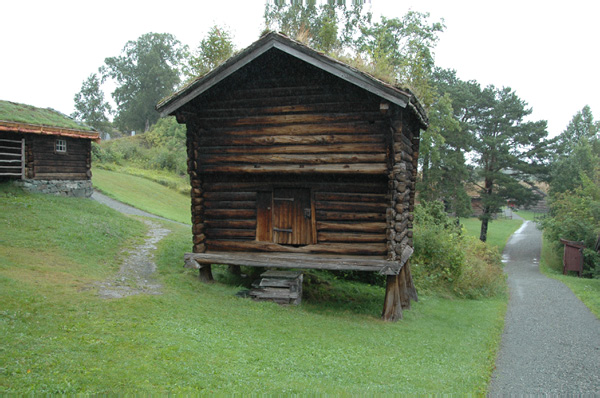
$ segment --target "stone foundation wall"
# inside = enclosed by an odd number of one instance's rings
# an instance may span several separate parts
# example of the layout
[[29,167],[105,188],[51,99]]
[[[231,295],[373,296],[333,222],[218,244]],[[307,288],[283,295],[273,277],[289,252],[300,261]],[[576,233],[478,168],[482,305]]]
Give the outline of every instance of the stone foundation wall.
[[50,194],[60,196],[85,197],[90,197],[93,192],[93,188],[91,180],[38,180],[27,179],[15,181],[16,185],[21,187],[25,190],[32,193],[39,193]]

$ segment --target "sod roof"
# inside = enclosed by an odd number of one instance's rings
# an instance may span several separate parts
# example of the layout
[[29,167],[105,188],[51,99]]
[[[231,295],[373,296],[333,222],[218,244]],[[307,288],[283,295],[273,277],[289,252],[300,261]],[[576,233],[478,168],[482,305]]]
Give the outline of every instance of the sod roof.
[[97,140],[99,135],[94,129],[82,123],[76,121],[68,116],[49,108],[39,108],[29,105],[0,100],[0,131],[11,131],[26,133],[48,134],[81,138],[88,138]]
[[91,127],[84,125],[57,111],[49,108],[39,108],[29,105],[6,101],[0,101],[0,120],[44,126],[72,129],[82,131],[94,131]]

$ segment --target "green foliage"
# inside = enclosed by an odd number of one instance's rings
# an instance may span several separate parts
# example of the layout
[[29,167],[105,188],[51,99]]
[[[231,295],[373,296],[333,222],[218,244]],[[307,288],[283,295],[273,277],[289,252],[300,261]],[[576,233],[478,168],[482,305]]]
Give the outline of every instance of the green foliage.
[[554,156],[551,174],[550,194],[566,192],[582,185],[582,175],[591,178],[596,168],[600,167],[600,121],[594,121],[592,112],[588,105],[586,106],[574,116],[563,133],[556,138]]
[[455,219],[448,217],[441,202],[422,202],[415,209],[414,245],[415,251],[411,260],[415,284],[419,290],[432,291],[445,291],[458,297],[471,298],[493,297],[504,292],[505,286],[503,274],[500,265],[500,255],[496,249],[465,235]]
[[391,71],[393,80],[413,90],[427,110],[433,103],[435,95],[431,80],[434,64],[433,50],[439,40],[438,36],[445,28],[443,21],[430,23],[428,13],[409,11],[401,18],[395,18],[389,19],[382,16],[381,21],[360,27],[361,35],[356,41],[356,50],[367,55],[368,59],[380,69],[387,69]]
[[501,259],[499,251],[494,247],[473,237],[465,237],[465,262],[461,273],[456,280],[453,286],[453,292],[459,297],[474,299],[478,299],[484,297],[492,297],[506,293],[505,277],[501,267]]
[[423,284],[426,289],[442,284],[452,284],[461,274],[465,258],[463,248],[463,242],[460,229],[444,212],[443,204],[439,202],[422,202],[415,210],[414,245],[414,251],[413,259],[417,287]]
[[349,48],[353,47],[353,42],[358,32],[359,27],[371,22],[371,13],[363,13],[362,3],[356,2],[347,8],[345,2],[335,3],[331,2],[317,6],[315,2],[309,2],[305,5],[300,2],[267,2],[265,7],[264,18],[266,29],[279,31],[306,44],[315,49],[331,55],[336,54],[340,55]]
[[[296,394],[368,395],[377,394],[438,394],[485,395],[502,331],[505,300],[447,300],[424,295],[397,325],[378,320],[385,289],[330,279],[325,292],[295,308],[237,298],[238,287],[221,283],[200,284],[195,273],[182,267],[183,254],[191,249],[189,228],[165,223],[173,232],[159,243],[155,256],[158,280],[163,286],[161,295],[140,295],[108,301],[97,296],[94,285],[116,271],[125,243],[141,236],[143,225],[89,200],[14,193],[9,199],[0,195],[0,207],[10,210],[0,215],[15,221],[10,230],[0,229],[0,325],[2,332],[0,391],[3,395],[46,394],[92,395],[101,394],[151,394],[252,395],[258,391],[267,395]],[[38,239],[24,239],[14,245],[14,236],[30,236],[35,229]],[[85,217],[86,233],[78,229],[80,217]],[[354,301],[336,302],[338,293]],[[380,364],[396,364],[383,373]],[[401,342],[390,349],[390,341]],[[87,259],[83,270],[80,259]]]
[[168,171],[180,175],[187,175],[186,130],[185,126],[177,123],[174,117],[160,118],[146,134],[129,137],[125,137],[102,142],[92,148],[94,163],[106,168],[108,163],[122,166],[131,165],[147,169]]
[[551,202],[549,216],[543,220],[544,233],[550,241],[555,251],[559,253],[563,246],[559,240],[563,239],[583,242],[587,248],[584,252],[584,258],[583,275],[589,277],[600,278],[600,256],[593,249],[600,233],[600,169],[596,169],[593,180],[582,174],[582,186],[570,191],[555,194]]
[[587,246],[584,250],[584,269],[583,274],[588,277],[600,278],[600,256],[593,250],[600,232],[600,134],[600,122],[594,121],[591,109],[587,105],[575,115],[563,133],[557,137],[554,148],[554,161],[552,168],[550,187],[550,211],[548,215],[543,221],[545,236],[549,241],[549,245],[557,254],[561,252],[563,246],[559,240],[561,238],[574,241],[582,241]]
[[[107,115],[111,114],[111,108],[109,103],[105,101],[103,92],[100,87],[100,80],[96,74],[91,74],[83,83],[81,89],[74,97],[74,104],[75,110],[71,116],[76,119],[84,122],[98,131],[105,133],[109,132],[112,127]],[[102,138],[104,139],[107,135],[103,134]]]
[[189,69],[185,73],[190,77],[195,77],[204,75],[231,57],[234,53],[235,49],[230,31],[215,25],[209,29],[209,31],[206,37],[200,43],[194,55],[189,58]]
[[480,92],[475,113],[468,122],[472,136],[471,147],[475,155],[475,160],[477,164],[478,180],[482,182],[480,187],[483,209],[480,239],[484,242],[487,238],[487,225],[492,215],[498,212],[509,198],[517,205],[530,205],[541,198],[532,187],[536,177],[541,178],[547,170],[546,165],[548,159],[546,121],[524,122],[525,118],[531,114],[532,110],[527,108],[525,103],[509,88],[497,89],[493,86],[488,86]]
[[128,41],[122,51],[123,55],[105,58],[105,64],[100,69],[103,81],[109,78],[113,79],[117,86],[112,95],[117,105],[117,109],[114,123],[120,130],[143,132],[158,120],[159,116],[155,109],[155,105],[163,98],[172,92],[180,82],[182,62],[187,56],[187,46],[182,45],[173,35],[165,33],[148,33],[141,36],[135,41]]

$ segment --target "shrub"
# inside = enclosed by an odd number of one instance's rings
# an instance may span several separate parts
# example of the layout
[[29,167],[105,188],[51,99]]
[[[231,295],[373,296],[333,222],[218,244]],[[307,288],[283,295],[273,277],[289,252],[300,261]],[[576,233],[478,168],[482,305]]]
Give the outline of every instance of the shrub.
[[549,215],[544,219],[542,223],[546,237],[550,241],[556,254],[562,256],[563,245],[560,243],[560,239],[583,242],[587,249],[584,252],[583,276],[589,277],[600,278],[600,257],[597,253],[589,249],[594,248],[600,229],[600,170],[597,170],[593,179],[582,174],[582,186],[578,187],[573,190],[554,194],[551,202]]
[[416,284],[428,289],[451,284],[460,276],[465,261],[461,231],[444,212],[443,203],[437,202],[423,202],[415,208],[414,245],[414,252],[412,260]]
[[475,299],[485,297],[491,297],[504,292],[504,283],[505,277],[501,267],[501,257],[498,250],[473,237],[465,237],[464,246],[466,250],[464,266],[460,275],[453,285],[453,291],[457,296],[466,298]]
[[416,287],[421,290],[447,292],[459,297],[470,298],[492,297],[502,292],[505,286],[500,257],[498,251],[477,239],[465,236],[455,219],[448,217],[441,202],[423,202],[415,208],[414,244],[415,251],[412,258],[412,269]]

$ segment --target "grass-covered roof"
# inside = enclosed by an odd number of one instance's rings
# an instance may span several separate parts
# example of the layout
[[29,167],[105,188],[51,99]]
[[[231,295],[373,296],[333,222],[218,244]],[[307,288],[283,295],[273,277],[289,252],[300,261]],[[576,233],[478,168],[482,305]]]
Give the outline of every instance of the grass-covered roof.
[[94,131],[91,127],[84,125],[57,111],[49,108],[39,108],[29,105],[0,100],[0,121],[5,121],[52,127],[70,129],[81,131]]

